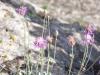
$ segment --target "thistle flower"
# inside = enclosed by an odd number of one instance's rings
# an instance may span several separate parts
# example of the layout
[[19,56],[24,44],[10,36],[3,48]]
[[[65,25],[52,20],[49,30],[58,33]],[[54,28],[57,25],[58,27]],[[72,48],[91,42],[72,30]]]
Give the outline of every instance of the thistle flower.
[[95,30],[96,30],[96,27],[91,24],[87,25],[84,31],[85,34],[88,34],[93,35]]
[[35,41],[34,43],[35,47],[41,49],[45,49],[47,46],[47,40],[46,40],[42,37],[38,37]]
[[70,35],[69,35],[67,39],[68,39],[68,44],[72,46],[74,46],[76,43],[75,37]]
[[21,15],[25,16],[26,15],[28,10],[27,7],[23,6],[20,7],[15,10]]
[[93,27],[94,26],[89,24],[88,27],[87,25],[84,31],[84,37],[83,44],[87,45],[90,44],[90,45],[94,43],[94,32],[96,29],[97,28]]
[[86,34],[83,41],[83,44],[86,45],[90,44],[90,45],[94,43],[94,39],[90,34]]

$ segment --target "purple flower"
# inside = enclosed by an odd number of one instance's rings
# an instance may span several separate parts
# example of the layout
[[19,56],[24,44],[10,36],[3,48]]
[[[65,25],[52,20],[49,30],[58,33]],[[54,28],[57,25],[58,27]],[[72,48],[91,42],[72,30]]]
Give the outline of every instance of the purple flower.
[[36,38],[36,39],[34,43],[35,47],[41,49],[45,49],[47,46],[47,39],[46,41],[43,37],[40,37]]
[[94,26],[89,24],[88,27],[87,25],[84,31],[84,37],[83,44],[87,45],[90,44],[90,45],[94,43],[94,31],[96,30],[96,26],[95,28]]
[[89,34],[85,34],[84,37],[83,44],[87,45],[90,44],[90,45],[94,43],[94,38]]
[[21,15],[25,16],[26,15],[28,10],[27,7],[23,6],[20,7],[15,10]]
[[96,27],[91,24],[90,24],[86,26],[84,33],[87,34],[93,35],[95,30],[96,30]]

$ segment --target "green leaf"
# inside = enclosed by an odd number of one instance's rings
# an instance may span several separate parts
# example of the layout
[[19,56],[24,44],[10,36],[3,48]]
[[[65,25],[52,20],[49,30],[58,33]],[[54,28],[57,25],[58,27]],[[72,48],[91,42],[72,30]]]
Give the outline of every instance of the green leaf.
[[0,38],[0,44],[3,42]]
[[45,11],[46,10],[48,9],[48,5],[47,4],[42,7]]

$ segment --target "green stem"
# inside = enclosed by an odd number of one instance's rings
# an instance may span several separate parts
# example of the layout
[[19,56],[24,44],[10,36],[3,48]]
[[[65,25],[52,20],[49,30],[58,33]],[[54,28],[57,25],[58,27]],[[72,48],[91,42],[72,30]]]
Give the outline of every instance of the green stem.
[[30,58],[28,53],[27,55],[27,67],[28,75],[30,75]]
[[54,61],[56,56],[57,44],[57,34],[55,40],[55,44],[54,55]]
[[42,48],[41,52],[42,50],[41,55],[41,74],[43,75],[44,63],[44,50]]
[[[48,56],[47,69],[47,75],[49,75],[49,69],[50,65],[48,64],[50,64],[49,60],[50,62],[49,57],[50,59],[50,43],[48,43]],[[49,35],[50,37],[50,33],[49,22],[49,15],[47,18],[47,27],[49,31]]]
[[47,75],[49,74],[49,65],[50,67],[49,63],[50,51],[49,53],[50,45],[49,43],[48,45],[48,58],[47,69]]
[[85,65],[84,66],[85,69],[89,61],[92,51],[92,46],[89,54],[88,57],[88,58]]
[[100,59],[100,55],[99,57],[97,57],[95,61],[93,63],[85,72],[86,72],[91,69],[96,62]]
[[38,75],[39,71],[39,66],[38,68],[39,64],[41,55],[41,53],[39,53],[39,60],[37,60],[36,72],[36,75]]
[[[45,29],[46,21],[46,16],[44,16],[43,25],[42,36],[43,38],[44,36]],[[45,14],[45,9],[44,12]]]
[[73,63],[74,58],[73,47],[72,45],[72,51],[71,55],[72,53],[71,63],[69,68],[69,72],[68,75],[70,75]]
[[[24,48],[26,51],[26,27],[24,22],[23,26],[24,24]],[[26,56],[27,58],[26,53],[25,51],[24,60],[24,62],[25,60],[27,65],[27,60]],[[27,75],[27,66],[25,70],[26,70],[26,75]]]
[[78,75],[80,75],[81,72],[83,67],[84,67],[85,62],[87,57],[88,51],[88,44],[85,49],[85,51],[83,57],[81,66],[78,72]]

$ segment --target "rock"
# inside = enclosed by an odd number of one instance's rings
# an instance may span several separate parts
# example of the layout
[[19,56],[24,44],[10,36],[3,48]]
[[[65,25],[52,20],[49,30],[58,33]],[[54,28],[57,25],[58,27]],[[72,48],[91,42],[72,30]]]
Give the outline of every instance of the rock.
[[[1,24],[0,25],[1,32],[0,33],[0,38],[2,41],[1,45],[0,46],[0,50],[2,50],[1,54],[2,56],[2,52],[5,56],[7,53],[7,58],[5,59],[9,60],[13,60],[13,59],[18,56],[22,56],[25,52],[25,50],[24,46],[26,45],[27,48],[29,48],[28,44],[29,40],[28,38],[32,36],[29,36],[27,25],[27,21],[21,16],[16,13],[14,9],[9,6],[7,6],[4,4],[0,2],[3,7],[0,8],[0,12],[3,13],[1,12],[6,12],[2,14],[2,17],[0,17]],[[10,15],[11,14],[15,17],[10,17],[12,16]],[[6,14],[9,16],[3,16],[6,15]],[[5,21],[5,22],[3,21],[4,19]],[[31,38],[32,40],[34,39],[32,38]],[[9,13],[8,15],[7,13],[8,13]]]
[[1,73],[1,75],[10,75],[7,73]]

